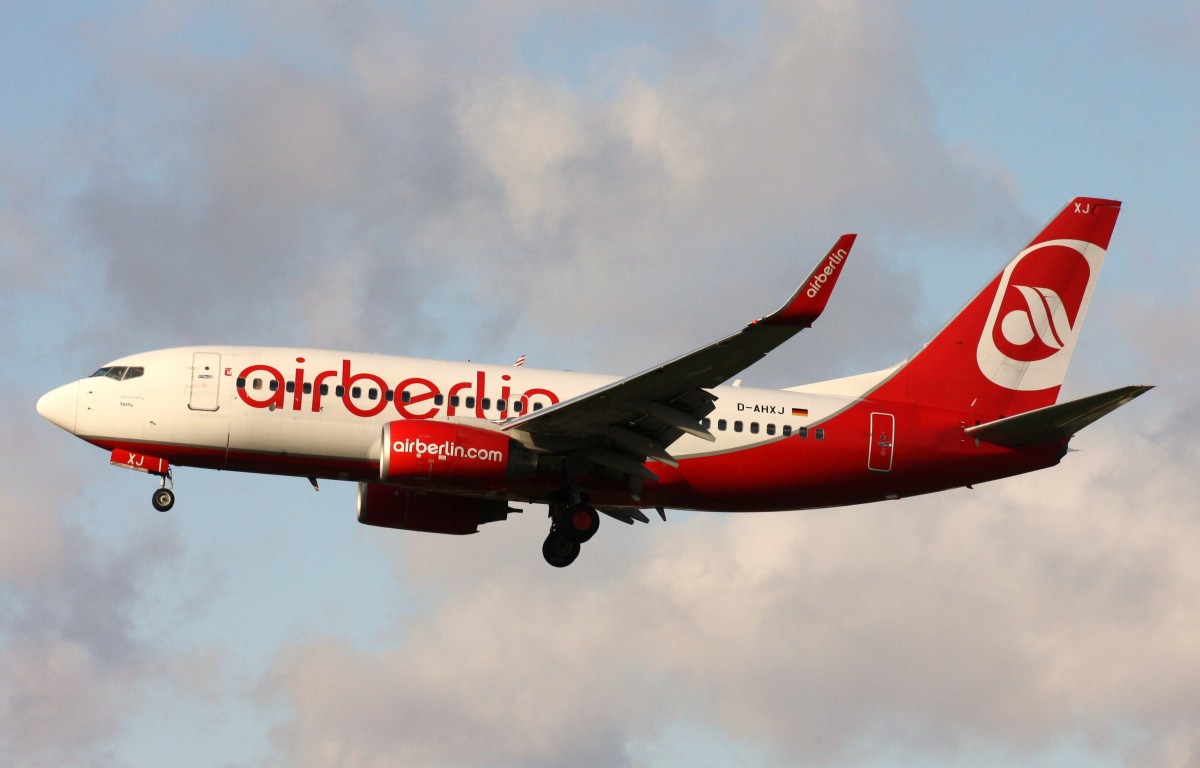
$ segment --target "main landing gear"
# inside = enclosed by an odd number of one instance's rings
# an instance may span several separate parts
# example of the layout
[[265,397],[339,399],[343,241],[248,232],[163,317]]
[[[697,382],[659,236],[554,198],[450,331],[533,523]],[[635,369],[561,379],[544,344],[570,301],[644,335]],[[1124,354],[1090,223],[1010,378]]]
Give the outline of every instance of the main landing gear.
[[[152,495],[152,504],[155,509],[160,512],[165,512],[171,509],[175,500],[175,496],[173,492],[173,480],[169,471],[165,474],[161,474],[161,486]],[[166,487],[169,480],[171,483],[171,487]]]
[[572,564],[578,556],[582,545],[593,537],[599,526],[599,511],[583,502],[569,505],[555,504],[551,506],[550,514],[552,522],[551,529],[542,547],[544,559],[552,566],[562,568]]

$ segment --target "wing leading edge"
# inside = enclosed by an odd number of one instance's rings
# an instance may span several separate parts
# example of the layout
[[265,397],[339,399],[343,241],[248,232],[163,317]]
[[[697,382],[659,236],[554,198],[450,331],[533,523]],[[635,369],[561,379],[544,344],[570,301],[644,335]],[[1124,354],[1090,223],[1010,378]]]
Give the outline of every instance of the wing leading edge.
[[619,476],[629,477],[636,490],[642,480],[656,478],[643,464],[649,459],[677,467],[667,448],[685,433],[711,441],[715,438],[700,421],[713,410],[715,397],[708,390],[732,378],[804,329],[810,327],[824,310],[857,235],[843,234],[783,306],[732,335],[677,358],[550,407],[509,420],[502,427],[533,449],[574,456]]

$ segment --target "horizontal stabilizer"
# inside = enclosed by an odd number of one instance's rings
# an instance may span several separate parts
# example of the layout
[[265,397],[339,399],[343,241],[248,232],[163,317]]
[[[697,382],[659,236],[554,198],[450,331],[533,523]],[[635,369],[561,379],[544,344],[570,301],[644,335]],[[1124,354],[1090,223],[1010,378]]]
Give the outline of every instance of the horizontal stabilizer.
[[1152,386],[1134,385],[1046,407],[972,427],[965,430],[969,436],[995,444],[1010,447],[1066,440],[1088,425],[1151,389]]

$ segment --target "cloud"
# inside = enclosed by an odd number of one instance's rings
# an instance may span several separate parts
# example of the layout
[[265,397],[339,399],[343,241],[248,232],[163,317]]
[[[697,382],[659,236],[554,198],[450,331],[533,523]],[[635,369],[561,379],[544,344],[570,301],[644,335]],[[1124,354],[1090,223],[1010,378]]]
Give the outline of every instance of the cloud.
[[33,399],[11,390],[25,411],[7,416],[8,441],[0,449],[0,461],[13,468],[0,494],[0,761],[13,765],[48,766],[85,763],[103,756],[146,691],[155,683],[159,652],[139,634],[138,613],[144,606],[146,588],[158,569],[178,554],[178,543],[166,535],[139,535],[108,546],[72,515],[79,504],[89,503],[85,485],[91,476],[86,472],[62,472],[72,460],[61,435],[47,424],[33,425]]
[[13,764],[34,765],[54,765],[72,761],[98,741],[111,738],[120,719],[120,708],[115,706],[121,683],[97,668],[86,647],[77,642],[56,641],[7,645],[0,653],[0,679],[3,683],[0,695],[0,754]]
[[[57,482],[52,481],[48,472],[15,472],[0,490],[0,529],[6,532],[0,539],[0,583],[30,587],[63,566],[65,544],[56,505],[62,497],[78,491],[78,484],[68,476]],[[24,419],[7,422],[12,446],[18,446],[17,450],[35,453],[52,465],[60,455],[51,440],[59,438],[43,429],[35,429]],[[18,460],[18,455],[5,456],[12,467]],[[5,448],[6,453],[17,452]]]
[[570,573],[550,573],[536,560],[530,540],[517,553],[508,550],[509,532],[476,551],[402,537],[406,581],[442,591],[429,609],[396,625],[397,641],[378,651],[361,650],[334,638],[292,647],[275,663],[264,692],[292,713],[275,735],[281,757],[291,765],[376,764],[632,764],[641,748],[674,722],[694,722],[736,741],[765,744],[784,764],[818,761],[852,765],[873,755],[898,753],[951,761],[1003,744],[1029,757],[1055,748],[1066,735],[1105,750],[1197,752],[1194,665],[1200,617],[1191,597],[1200,589],[1200,570],[1191,554],[1200,543],[1200,517],[1173,501],[1196,493],[1196,481],[1180,470],[1200,456],[1098,426],[1076,439],[1081,448],[1056,469],[991,485],[888,505],[768,515],[694,516],[637,530],[646,550],[630,553],[625,527],[609,524]]
[[[990,171],[965,164],[938,140],[902,19],[883,11],[815,5],[773,8],[764,22],[737,29],[712,63],[699,54],[715,45],[711,30],[700,25],[650,80],[636,68],[637,51],[617,51],[593,77],[594,88],[543,79],[519,68],[485,28],[433,23],[356,7],[326,30],[327,11],[316,5],[287,22],[301,39],[316,40],[319,66],[307,66],[269,45],[210,60],[148,45],[139,59],[123,41],[104,77],[121,122],[81,121],[95,155],[74,213],[90,253],[100,256],[117,303],[113,321],[133,319],[151,344],[196,328],[233,341],[322,344],[475,357],[514,336],[579,350],[568,366],[641,366],[731,330],[769,309],[741,299],[794,283],[842,230],[971,232],[981,212],[1012,205],[1005,182]],[[870,300],[860,320],[879,329],[862,342],[891,359],[920,336]],[[890,255],[876,249],[854,301],[906,283]],[[453,44],[479,47],[495,70],[446,63],[442,48],[419,35],[469,35]],[[637,333],[656,326],[661,346],[648,353],[612,346],[611,336]],[[258,13],[238,18],[250,40],[265,35]],[[143,109],[150,93],[169,105],[168,120]]]
[[[41,561],[36,583],[29,585],[29,572],[19,573],[19,583],[0,586],[0,615],[5,631],[0,648],[0,753],[8,764],[47,765],[88,762],[105,752],[120,732],[126,719],[157,679],[155,668],[161,657],[138,633],[135,617],[144,600],[144,586],[150,575],[173,555],[176,547],[167,539],[142,539],[125,544],[109,553],[94,539],[56,515],[53,503],[40,511],[51,516],[50,535],[57,546],[52,555]],[[4,521],[5,538],[33,547],[32,554],[38,557],[38,539]]]
[[[732,30],[687,22],[669,50],[620,40],[622,24],[639,27],[656,11],[617,4],[616,41],[571,79],[533,70],[523,61],[522,36],[551,4],[388,13],[369,4],[312,2],[296,8],[208,6],[209,17],[239,33],[208,49],[200,13],[162,2],[87,33],[95,54],[95,97],[69,124],[53,179],[12,173],[3,191],[4,293],[65,280],[82,310],[49,346],[64,357],[206,341],[313,344],[466,358],[532,352],[530,364],[631,371],[716,337],[773,308],[841,231],[862,232],[847,275],[821,324],[752,375],[779,385],[894,362],[922,341],[927,304],[913,258],[946,271],[1031,235],[1004,164],[942,141],[905,13],[863,4],[772,4]],[[398,616],[385,636],[365,639],[336,624],[304,627],[266,659],[253,701],[232,677],[231,647],[190,655],[138,630],[163,567],[191,543],[153,537],[113,544],[69,515],[82,493],[50,439],[9,418],[8,465],[23,467],[1,490],[0,758],[9,763],[106,762],[115,739],[162,689],[209,715],[245,705],[255,726],[270,720],[269,756],[286,765],[636,765],[684,724],[718,740],[761,747],[765,762],[867,764],[895,757],[963,762],[995,748],[1033,761],[1063,745],[1132,763],[1184,765],[1196,759],[1197,518],[1185,503],[1196,495],[1195,402],[1181,357],[1197,335],[1194,290],[1174,303],[1143,295],[1122,306],[1102,372],[1109,379],[1116,356],[1164,386],[1081,435],[1062,467],[1030,477],[891,505],[761,516],[682,515],[631,530],[611,522],[569,572],[550,572],[536,554],[545,527],[538,510],[465,540],[380,532],[366,539],[392,553],[398,581],[425,602]],[[52,263],[53,281],[28,264]]]

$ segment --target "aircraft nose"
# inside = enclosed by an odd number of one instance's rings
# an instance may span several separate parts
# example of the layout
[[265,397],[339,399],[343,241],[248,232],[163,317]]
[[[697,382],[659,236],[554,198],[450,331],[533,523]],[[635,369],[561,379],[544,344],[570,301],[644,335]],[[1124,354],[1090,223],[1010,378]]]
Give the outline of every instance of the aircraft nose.
[[37,410],[40,415],[57,426],[73,434],[76,426],[76,420],[78,393],[78,382],[73,382],[50,391],[41,397],[37,402]]

